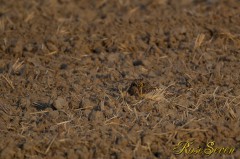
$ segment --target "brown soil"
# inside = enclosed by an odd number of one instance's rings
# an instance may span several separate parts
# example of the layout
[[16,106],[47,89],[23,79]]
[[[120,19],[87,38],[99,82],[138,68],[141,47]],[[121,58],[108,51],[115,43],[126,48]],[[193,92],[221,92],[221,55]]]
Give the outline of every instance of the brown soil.
[[[214,153],[209,158],[238,158],[240,154],[240,18],[240,0],[176,0],[80,0],[40,0],[1,0],[0,11],[0,159],[23,158],[67,158],[71,159],[82,158],[207,158],[206,154],[187,154],[175,155],[173,148],[181,141],[194,141],[194,146],[204,146],[211,141],[215,141],[215,146],[227,147],[235,147],[235,152],[231,155]],[[153,98],[147,98],[130,96],[127,92],[132,80],[139,78],[147,79],[152,85],[164,89],[164,96]]]

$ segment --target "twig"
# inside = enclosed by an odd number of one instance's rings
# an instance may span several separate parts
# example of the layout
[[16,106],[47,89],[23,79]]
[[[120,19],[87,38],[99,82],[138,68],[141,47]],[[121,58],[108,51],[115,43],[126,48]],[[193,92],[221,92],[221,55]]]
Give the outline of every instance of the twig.
[[45,152],[45,154],[47,154],[51,147],[53,143],[58,135],[59,134],[56,134],[51,141],[47,148]]
[[104,122],[106,124],[110,121],[118,117],[119,116],[113,116],[112,118],[108,119]]
[[76,109],[74,109],[74,111],[83,110],[93,108],[93,106],[89,106],[87,107]]
[[32,115],[37,114],[48,113],[50,111],[44,110],[46,111],[41,111],[29,113]]
[[60,125],[68,123],[72,121],[73,120],[67,120],[69,121],[64,121],[56,124],[56,125]]
[[12,83],[13,82],[9,80],[11,79],[9,79],[3,75],[1,75],[6,81],[10,86],[12,89],[15,89]]
[[204,129],[186,129],[180,128],[182,129],[176,129],[179,131],[188,131],[193,132],[197,131],[204,132],[208,130]]

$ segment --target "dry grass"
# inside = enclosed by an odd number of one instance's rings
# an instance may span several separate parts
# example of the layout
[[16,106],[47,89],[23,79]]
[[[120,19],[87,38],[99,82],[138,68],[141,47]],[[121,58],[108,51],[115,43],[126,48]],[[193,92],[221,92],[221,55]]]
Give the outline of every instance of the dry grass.
[[0,111],[1,111],[7,114],[7,115],[11,115],[12,113],[10,108],[8,107],[7,106],[3,101],[2,102],[0,98]]
[[52,51],[47,54],[45,55],[54,55],[60,52],[57,51]]
[[230,40],[232,40],[233,42],[238,38],[236,37],[238,36],[234,35],[227,30],[222,30],[224,29],[218,31],[218,35]]
[[200,47],[202,44],[205,38],[205,34],[202,34],[202,33],[198,35],[195,41],[194,46],[194,50]]
[[28,14],[24,20],[26,23],[33,19],[35,15],[34,16],[34,12],[32,12]]
[[18,74],[19,74],[22,69],[24,65],[24,61],[19,61],[19,57],[12,66],[10,70],[9,69],[9,73]]
[[144,98],[156,101],[166,101],[166,99],[164,95],[166,91],[165,90],[165,89],[158,88],[148,93],[143,95]]
[[130,4],[130,0],[118,0],[118,2],[120,5],[121,6],[128,6]]
[[63,35],[71,33],[70,32],[67,28],[61,25],[59,25],[57,29],[56,34],[60,34]]
[[15,88],[12,81],[11,80],[8,76],[1,75],[1,76],[7,83],[12,89],[16,89]]
[[231,118],[235,120],[235,119],[239,118],[239,115],[235,112],[237,111],[234,111],[240,103],[240,102],[239,102],[235,104],[233,102],[240,97],[240,96],[236,96],[238,97],[234,97],[232,100],[228,101],[230,100],[226,99],[225,105],[227,109],[228,113]]
[[156,2],[160,5],[166,5],[168,1],[166,0],[156,0]]
[[4,32],[5,28],[5,21],[2,17],[2,19],[0,19],[0,32]]
[[166,98],[165,96],[172,93],[167,92],[167,89],[176,84],[174,83],[171,84],[167,86],[168,87],[162,88],[158,87],[156,88],[152,91],[143,95],[143,98],[148,99],[159,102],[165,102],[163,101],[169,102]]
[[58,135],[58,134],[54,136],[48,146],[45,152],[46,155],[49,151],[53,143]]
[[30,115],[34,115],[39,114],[48,113],[50,111],[46,110],[44,111],[40,111],[29,113]]

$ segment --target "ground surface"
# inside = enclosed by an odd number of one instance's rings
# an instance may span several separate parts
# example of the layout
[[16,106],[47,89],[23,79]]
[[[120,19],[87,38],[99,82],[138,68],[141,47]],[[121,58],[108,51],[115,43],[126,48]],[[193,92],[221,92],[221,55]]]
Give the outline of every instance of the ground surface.
[[[211,0],[201,1],[181,0],[177,1],[171,0],[80,0],[44,0],[40,1],[34,0],[1,0],[0,11],[0,159],[21,158],[123,158],[207,158],[205,154],[186,154],[176,155],[173,149],[180,141],[194,141],[195,148],[199,147],[206,148],[207,142],[216,141],[214,146],[223,147],[234,147],[235,151],[232,155],[212,153],[209,158],[238,158],[240,154],[240,36],[240,0]],[[163,94],[148,98],[131,96],[126,92],[132,80],[137,78],[142,78],[147,80],[153,85],[164,90]]]

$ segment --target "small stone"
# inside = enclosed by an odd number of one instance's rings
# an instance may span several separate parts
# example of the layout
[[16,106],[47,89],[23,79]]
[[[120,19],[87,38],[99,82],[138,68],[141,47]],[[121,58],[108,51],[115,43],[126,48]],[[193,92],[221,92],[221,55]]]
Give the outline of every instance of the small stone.
[[68,107],[68,103],[63,97],[59,97],[53,102],[53,106],[58,110],[61,110],[67,107]]

